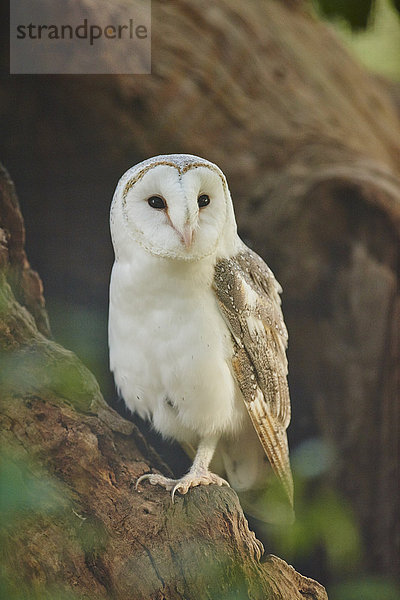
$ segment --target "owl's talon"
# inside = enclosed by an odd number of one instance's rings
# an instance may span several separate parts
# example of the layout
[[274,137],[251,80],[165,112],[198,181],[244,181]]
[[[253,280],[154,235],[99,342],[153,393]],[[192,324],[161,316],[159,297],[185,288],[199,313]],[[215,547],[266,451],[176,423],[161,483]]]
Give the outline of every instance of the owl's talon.
[[175,497],[175,493],[177,490],[179,486],[179,483],[177,483],[173,489],[171,495],[171,503],[174,504]]
[[138,488],[141,482],[148,478],[152,474],[145,474],[141,476],[137,479],[137,480],[135,484],[135,490],[138,491],[139,491]]
[[135,488],[138,492],[138,487],[143,480],[148,480],[151,485],[160,485],[168,491],[170,491],[173,487],[176,482],[176,480],[171,479],[159,474],[148,473],[143,475],[138,478],[135,485]]

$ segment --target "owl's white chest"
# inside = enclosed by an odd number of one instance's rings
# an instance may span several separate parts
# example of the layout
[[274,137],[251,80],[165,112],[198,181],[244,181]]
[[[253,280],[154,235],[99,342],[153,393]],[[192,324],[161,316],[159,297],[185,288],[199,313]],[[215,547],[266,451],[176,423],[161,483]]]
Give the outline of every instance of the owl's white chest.
[[142,416],[151,418],[156,429],[166,436],[170,436],[180,441],[195,443],[199,436],[211,433],[228,433],[236,429],[242,421],[245,409],[231,371],[232,344],[230,335],[221,315],[211,286],[214,266],[212,259],[195,262],[177,261],[153,257],[139,250],[133,261],[115,261],[111,278],[109,325],[110,364],[117,386],[128,407]]

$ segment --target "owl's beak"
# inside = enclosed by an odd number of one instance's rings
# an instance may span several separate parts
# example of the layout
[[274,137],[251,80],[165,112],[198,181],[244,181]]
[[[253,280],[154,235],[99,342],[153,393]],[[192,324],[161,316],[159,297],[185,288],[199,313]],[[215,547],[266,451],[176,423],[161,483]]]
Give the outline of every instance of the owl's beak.
[[193,238],[193,229],[189,224],[185,224],[181,233],[181,235],[184,245],[188,248],[191,246]]

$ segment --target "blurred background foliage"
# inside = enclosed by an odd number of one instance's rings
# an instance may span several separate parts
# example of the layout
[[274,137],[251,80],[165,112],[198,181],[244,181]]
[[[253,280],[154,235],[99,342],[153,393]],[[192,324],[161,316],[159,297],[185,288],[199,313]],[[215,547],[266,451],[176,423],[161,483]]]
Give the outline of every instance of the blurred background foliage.
[[313,0],[313,5],[319,17],[328,21],[345,44],[367,68],[378,74],[400,81],[400,0]]
[[[304,574],[317,579],[325,585],[330,600],[398,600],[400,596],[400,588],[397,582],[383,577],[379,578],[363,571],[361,567],[363,554],[369,551],[363,543],[359,524],[350,504],[329,481],[329,477],[335,467],[336,456],[333,448],[320,438],[309,438],[300,443],[291,453],[291,458],[295,489],[295,522],[280,525],[258,524],[258,531],[268,543],[268,550],[282,557]],[[280,495],[276,490],[277,503]]]
[[17,557],[13,557],[13,540],[15,536],[26,536],[26,545],[29,545],[29,536],[46,524],[46,520],[55,519],[60,523],[72,514],[72,504],[68,498],[68,491],[59,480],[49,474],[39,463],[25,453],[2,443],[0,454],[0,549],[1,560],[0,573],[0,598],[10,600],[78,600],[77,596],[70,592],[54,586],[50,587],[41,581],[40,573],[36,572],[36,582],[21,590],[21,579],[17,577],[15,582],[15,575],[20,573],[21,566]]
[[[76,552],[76,562],[83,561],[93,553],[101,552],[108,535],[103,525],[91,517],[84,516],[79,513],[78,498],[73,498],[68,486],[46,469],[38,458],[28,455],[26,451],[18,447],[8,445],[2,438],[0,457],[0,598],[6,600],[77,600],[82,597],[70,589],[60,581],[59,585],[48,583],[61,568],[58,562],[60,556],[71,554],[71,546]],[[41,557],[32,552],[38,537],[42,540],[45,549],[49,539],[56,546],[54,562],[47,573],[41,562]],[[30,559],[24,564],[21,556],[15,555],[15,541],[20,552],[25,550]],[[21,586],[21,572],[26,572],[28,584]]]

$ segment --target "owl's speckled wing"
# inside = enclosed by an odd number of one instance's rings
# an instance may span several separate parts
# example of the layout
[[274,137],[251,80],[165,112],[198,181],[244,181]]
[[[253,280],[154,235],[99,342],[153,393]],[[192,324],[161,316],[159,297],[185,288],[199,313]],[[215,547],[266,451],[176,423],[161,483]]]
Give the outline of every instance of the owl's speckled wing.
[[293,503],[293,483],[289,460],[289,455],[286,430],[290,421],[290,401],[287,380],[287,361],[286,357],[287,333],[282,314],[279,294],[281,289],[272,272],[259,256],[243,244],[238,254],[228,259],[220,259],[215,266],[214,287],[220,309],[231,331],[234,347],[233,368],[252,422],[273,469],[281,481],[292,505]]

